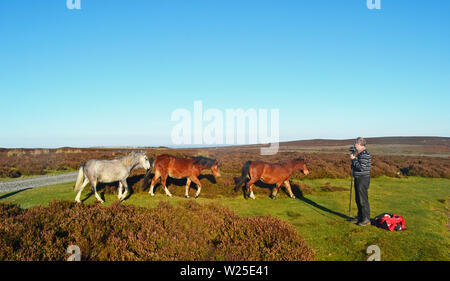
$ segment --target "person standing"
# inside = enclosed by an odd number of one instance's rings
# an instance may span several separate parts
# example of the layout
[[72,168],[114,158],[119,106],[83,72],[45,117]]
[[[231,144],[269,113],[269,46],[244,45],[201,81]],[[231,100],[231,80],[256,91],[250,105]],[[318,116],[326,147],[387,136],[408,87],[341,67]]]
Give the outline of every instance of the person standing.
[[370,184],[371,156],[366,147],[367,145],[365,138],[358,137],[355,143],[356,155],[351,153],[350,157],[352,161],[352,168],[353,174],[355,181],[355,200],[357,205],[358,211],[358,216],[351,221],[356,223],[360,226],[366,226],[370,224],[370,207],[368,195]]

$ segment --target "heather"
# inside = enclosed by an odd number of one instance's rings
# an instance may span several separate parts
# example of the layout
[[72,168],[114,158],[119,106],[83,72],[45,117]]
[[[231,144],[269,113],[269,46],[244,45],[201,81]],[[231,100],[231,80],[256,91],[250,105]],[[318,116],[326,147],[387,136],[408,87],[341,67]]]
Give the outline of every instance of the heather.
[[69,245],[76,245],[80,247],[82,260],[93,261],[172,261],[180,260],[199,261],[305,261],[314,259],[314,252],[298,234],[295,228],[282,220],[269,216],[243,218],[224,207],[212,204],[200,204],[190,201],[175,206],[166,202],[160,202],[155,208],[128,206],[115,203],[105,207],[95,204],[84,205],[61,201],[52,201],[47,207],[37,206],[27,209],[22,209],[15,205],[0,203],[0,260],[19,261],[56,261],[68,259],[66,250]]
[[[169,154],[182,157],[200,155],[218,159],[221,171],[229,174],[240,175],[243,164],[249,160],[261,160],[271,162],[275,162],[302,157],[306,159],[310,173],[307,178],[347,178],[351,173],[347,147],[330,150],[325,153],[324,150],[305,150],[295,149],[288,147],[280,147],[280,152],[272,156],[261,156],[259,149],[250,147],[239,148],[181,149],[153,148],[144,149],[151,158],[163,154]],[[58,149],[0,149],[0,178],[17,178],[23,176],[49,174],[77,170],[80,165],[91,159],[97,159],[101,160],[112,159],[126,155],[131,150],[127,149],[95,149],[62,148]],[[392,177],[417,176],[435,178],[450,178],[450,157],[435,157],[436,154],[425,156],[418,156],[414,154],[397,155],[378,150],[374,148],[373,152],[372,177],[387,176]],[[444,148],[439,147],[442,156],[448,155],[448,149],[446,145]],[[300,179],[304,177],[300,171],[292,176]],[[144,173],[142,169],[134,172],[134,176]],[[142,184],[142,176],[134,179]]]

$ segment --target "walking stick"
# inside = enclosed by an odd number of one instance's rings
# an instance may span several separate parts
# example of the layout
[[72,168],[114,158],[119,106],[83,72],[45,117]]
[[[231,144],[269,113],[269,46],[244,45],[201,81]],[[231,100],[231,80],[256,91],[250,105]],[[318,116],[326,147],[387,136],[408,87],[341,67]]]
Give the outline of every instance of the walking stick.
[[349,214],[348,217],[351,218],[352,201],[352,197],[353,183],[353,169],[352,167],[351,178],[350,194],[349,210]]
[[[349,220],[351,220],[351,216],[352,200],[353,181],[353,170],[354,166],[352,161],[351,170],[351,179],[350,194],[349,211],[349,216],[348,214]],[[349,150],[352,154],[354,156],[358,155],[357,154],[357,148],[356,150],[355,146],[353,146],[349,148]],[[352,160],[355,158],[351,157]],[[356,190],[355,191],[356,193]]]

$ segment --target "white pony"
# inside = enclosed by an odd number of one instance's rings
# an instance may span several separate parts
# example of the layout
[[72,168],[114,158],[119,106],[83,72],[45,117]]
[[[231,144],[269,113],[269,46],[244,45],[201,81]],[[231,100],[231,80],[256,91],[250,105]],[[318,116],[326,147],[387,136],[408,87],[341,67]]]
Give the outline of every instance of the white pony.
[[[81,203],[80,198],[83,189],[90,183],[95,193],[96,199],[102,203],[105,203],[98,194],[96,188],[98,183],[106,183],[119,182],[119,190],[118,199],[122,201],[126,198],[128,191],[127,179],[133,169],[142,168],[148,170],[152,169],[154,162],[153,158],[149,160],[145,152],[133,152],[125,156],[112,160],[90,160],[80,167],[79,172],[75,186],[74,191],[78,193],[75,199],[76,202]],[[123,187],[125,187],[125,193],[123,193]]]

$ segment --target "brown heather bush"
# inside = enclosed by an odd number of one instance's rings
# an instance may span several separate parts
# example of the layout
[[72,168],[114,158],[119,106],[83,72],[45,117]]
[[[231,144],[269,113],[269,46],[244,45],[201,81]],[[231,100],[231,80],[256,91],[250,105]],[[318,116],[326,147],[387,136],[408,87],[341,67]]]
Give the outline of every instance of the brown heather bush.
[[189,201],[177,207],[162,201],[155,209],[114,204],[108,207],[97,205],[83,205],[66,202],[52,201],[48,207],[35,207],[23,210],[14,205],[0,204],[0,260],[9,261],[62,261],[68,258],[66,251],[69,245],[76,245],[80,247],[82,260],[93,261],[219,261],[305,261],[314,260],[314,252],[288,223],[272,217],[263,217],[243,218],[223,207],[212,205],[202,205]]
[[[232,174],[234,178],[240,174],[243,164],[249,160],[261,160],[269,162],[277,162],[300,157],[304,157],[307,161],[307,165],[310,172],[307,178],[347,178],[351,173],[347,150],[340,153],[304,153],[281,150],[278,154],[271,156],[261,156],[259,149],[251,148],[228,148],[195,149],[177,149],[159,148],[145,149],[151,158],[166,153],[181,157],[186,156],[205,155],[219,160],[221,171],[225,174]],[[40,152],[36,149],[0,149],[0,177],[10,177],[10,170],[16,170],[22,175],[36,175],[45,174],[49,171],[77,170],[81,164],[91,159],[113,159],[127,154],[130,149],[85,149],[62,148],[44,150]],[[414,176],[450,178],[450,158],[407,156],[373,155],[372,172],[372,177],[385,176],[395,177],[406,176]],[[293,174],[294,178],[301,179],[305,177],[300,171]],[[132,173],[136,176],[143,174],[143,170]],[[233,184],[232,177],[225,180]],[[136,182],[143,179],[135,177]]]

